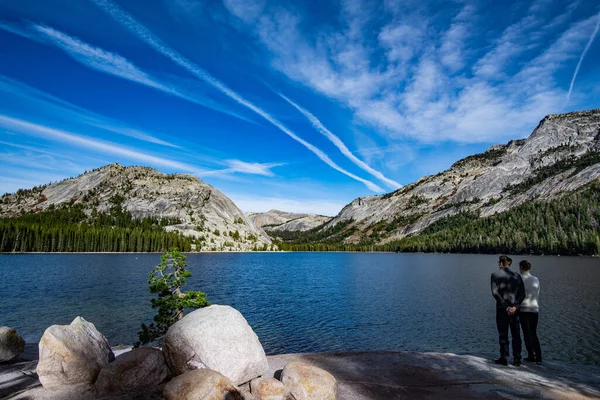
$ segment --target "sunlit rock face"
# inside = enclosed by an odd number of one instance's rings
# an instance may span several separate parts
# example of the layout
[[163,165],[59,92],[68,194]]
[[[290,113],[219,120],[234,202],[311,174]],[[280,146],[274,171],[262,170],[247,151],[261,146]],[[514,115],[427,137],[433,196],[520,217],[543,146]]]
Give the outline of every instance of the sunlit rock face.
[[[514,140],[502,145],[494,145],[484,153],[468,157],[457,162],[449,169],[433,176],[424,177],[416,182],[387,195],[361,197],[350,203],[322,229],[329,228],[341,222],[353,220],[345,229],[355,231],[343,240],[347,243],[356,243],[369,234],[379,221],[398,221],[393,231],[388,233],[379,243],[384,243],[421,230],[439,219],[465,210],[478,211],[482,217],[505,211],[534,198],[551,199],[575,190],[600,177],[600,164],[597,159],[600,148],[600,109],[546,116],[527,139]],[[547,177],[531,184],[531,178],[538,176],[540,168],[556,165],[556,170]],[[592,160],[585,168],[565,166],[569,160]]]
[[257,226],[269,231],[277,232],[284,231],[306,231],[322,225],[330,221],[333,217],[312,214],[296,213],[274,210],[269,210],[271,211],[260,213],[254,213],[256,212],[247,213],[248,218]]
[[188,236],[206,238],[202,250],[215,250],[246,251],[272,244],[270,238],[259,228],[223,193],[193,175],[181,174],[168,175],[152,168],[135,166],[125,167],[119,164],[112,164],[76,177],[21,193],[5,196],[0,203],[0,216],[9,216],[25,211],[40,211],[52,206],[59,206],[69,204],[82,204],[86,213],[99,212],[108,213],[118,199],[121,208],[130,212],[135,218],[151,217],[179,219],[183,223],[165,227],[169,231],[179,231]]

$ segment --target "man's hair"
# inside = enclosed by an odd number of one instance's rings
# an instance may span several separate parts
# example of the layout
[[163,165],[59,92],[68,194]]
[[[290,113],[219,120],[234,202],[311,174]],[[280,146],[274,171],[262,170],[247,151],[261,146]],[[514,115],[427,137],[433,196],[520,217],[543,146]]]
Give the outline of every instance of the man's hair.
[[519,264],[520,268],[525,271],[529,271],[531,268],[531,263],[525,260],[521,260]]
[[512,260],[511,258],[507,256],[506,258],[507,260],[508,266],[511,266],[512,264]]
[[509,257],[508,257],[505,255],[501,255],[499,258],[499,263],[504,266],[508,265],[509,263]]

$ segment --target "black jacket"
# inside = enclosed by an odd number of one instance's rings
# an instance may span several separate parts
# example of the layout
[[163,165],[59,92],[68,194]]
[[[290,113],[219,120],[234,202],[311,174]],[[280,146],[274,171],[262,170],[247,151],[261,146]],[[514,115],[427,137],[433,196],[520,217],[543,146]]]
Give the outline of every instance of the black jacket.
[[520,275],[507,268],[503,268],[495,272],[491,276],[491,288],[492,294],[496,300],[498,309],[499,308],[505,309],[509,307],[517,307],[517,310],[525,298],[525,290],[523,281]]

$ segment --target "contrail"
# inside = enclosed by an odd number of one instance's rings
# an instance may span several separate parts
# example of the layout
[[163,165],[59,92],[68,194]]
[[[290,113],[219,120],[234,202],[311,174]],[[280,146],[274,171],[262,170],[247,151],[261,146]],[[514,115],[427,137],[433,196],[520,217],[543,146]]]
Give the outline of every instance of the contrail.
[[0,127],[33,136],[40,137],[46,140],[50,138],[56,141],[83,148],[89,148],[94,150],[117,155],[132,159],[139,160],[153,164],[199,174],[207,171],[192,165],[168,159],[155,156],[133,149],[126,148],[119,144],[80,135],[60,129],[38,124],[6,115],[0,114]]
[[313,145],[302,139],[265,111],[252,103],[241,96],[204,70],[193,63],[175,50],[169,47],[144,26],[138,22],[130,15],[108,0],[91,0],[99,7],[109,14],[119,23],[125,27],[137,37],[159,52],[197,77],[223,93],[241,105],[245,106],[259,115],[283,132],[307,148],[328,165],[351,178],[363,183],[371,190],[377,192],[383,192],[384,190],[375,184],[367,180],[361,178],[347,171],[339,166],[322,151]]
[[278,93],[281,97],[294,107],[308,119],[314,127],[329,139],[345,156],[362,169],[395,189],[402,187],[402,185],[386,177],[380,172],[374,169],[364,162],[356,157],[347,147],[338,136],[334,134],[323,125],[319,119],[318,119],[311,113],[297,104],[281,93]]
[[574,85],[577,76],[581,65],[583,60],[587,53],[591,45],[597,34],[600,27],[600,13],[598,13],[598,18],[594,30],[591,35],[580,57],[573,76],[570,85],[566,100],[563,105],[563,109],[565,107],[570,98]]

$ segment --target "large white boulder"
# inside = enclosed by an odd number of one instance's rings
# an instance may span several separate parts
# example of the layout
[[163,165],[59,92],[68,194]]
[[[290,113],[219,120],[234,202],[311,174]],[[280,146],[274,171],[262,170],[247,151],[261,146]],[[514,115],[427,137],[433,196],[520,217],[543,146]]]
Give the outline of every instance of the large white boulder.
[[37,373],[42,384],[47,390],[72,389],[88,390],[92,388],[101,369],[115,359],[114,355],[105,337],[96,329],[94,325],[80,317],[76,317],[70,325],[54,325],[46,329],[39,343],[39,360],[37,368]]
[[122,394],[137,391],[141,389],[148,389],[159,385],[168,377],[168,369],[163,353],[158,349],[147,347],[141,347],[122,354],[116,357],[115,361],[102,368],[95,383],[95,390],[98,397],[111,397]]
[[224,375],[237,385],[247,382],[267,372],[268,364],[264,350],[257,336],[240,312],[229,306],[213,305],[192,312],[170,327],[163,340],[163,348],[167,361],[173,373],[178,375],[190,370],[204,368],[212,369]]
[[194,399],[203,400],[244,400],[242,395],[228,378],[217,372],[209,369],[201,369],[187,372],[172,379],[164,388],[163,395],[166,400],[190,400]]
[[337,392],[337,381],[329,372],[308,364],[300,362],[291,362],[284,367],[281,376],[281,382],[285,385],[288,392],[293,396],[295,400],[335,400]]
[[12,359],[21,354],[24,350],[25,342],[21,336],[13,329],[5,326],[0,326],[0,362],[8,361]]

